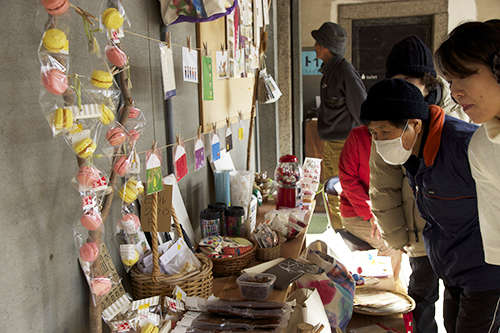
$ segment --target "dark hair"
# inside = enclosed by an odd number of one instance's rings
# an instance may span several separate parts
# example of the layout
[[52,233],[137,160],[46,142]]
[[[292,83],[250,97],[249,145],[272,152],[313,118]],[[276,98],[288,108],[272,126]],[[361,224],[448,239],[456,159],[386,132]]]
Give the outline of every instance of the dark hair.
[[422,78],[424,84],[427,91],[428,92],[435,90],[439,82],[437,78],[435,77],[430,73],[425,73],[423,77]]
[[465,66],[463,62],[479,63],[492,68],[495,55],[500,51],[500,20],[495,19],[484,22],[477,21],[464,23],[456,27],[448,36],[435,53],[435,58],[437,65],[445,75],[451,75],[457,77],[468,77],[476,72]]
[[405,129],[404,128],[409,119],[399,119],[397,120],[387,120],[391,125],[397,128]]

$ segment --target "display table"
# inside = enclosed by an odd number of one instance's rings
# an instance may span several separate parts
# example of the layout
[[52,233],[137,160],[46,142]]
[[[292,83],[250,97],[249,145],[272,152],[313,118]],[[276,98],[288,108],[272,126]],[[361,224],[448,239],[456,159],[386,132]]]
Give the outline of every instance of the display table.
[[[285,258],[289,257],[294,259],[298,258],[305,245],[306,233],[314,211],[316,202],[314,200],[310,206],[305,218],[307,225],[297,236],[297,237],[282,244],[281,252],[281,256]],[[237,276],[230,276],[228,277],[216,277],[213,281],[213,285],[214,295],[222,299],[241,300],[239,293],[238,285],[236,283]],[[292,290],[292,284],[285,290],[278,290],[274,289],[271,295],[267,300],[268,301],[284,302],[289,294]],[[267,203],[263,203],[258,209],[257,218],[257,224],[264,221],[265,214],[275,209],[275,201],[268,201]],[[262,263],[261,261],[255,259],[249,266],[253,266]]]

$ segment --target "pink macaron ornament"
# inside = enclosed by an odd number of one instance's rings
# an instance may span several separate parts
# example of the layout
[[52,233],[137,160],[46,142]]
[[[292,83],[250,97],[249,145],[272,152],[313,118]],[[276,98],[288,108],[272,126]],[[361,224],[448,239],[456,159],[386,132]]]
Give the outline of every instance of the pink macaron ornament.
[[91,166],[85,165],[84,165],[79,168],[79,171],[76,178],[78,182],[82,185],[87,186],[91,186],[100,179],[100,175],[99,170]]
[[41,0],[42,5],[43,5],[46,10],[50,15],[55,16],[63,14],[69,7],[69,0]]
[[114,169],[115,173],[122,177],[128,172],[130,165],[130,161],[129,156],[121,156],[117,161],[115,164]]
[[110,290],[112,286],[112,281],[108,278],[104,276],[97,276],[91,280],[91,286],[92,290],[95,295],[102,296],[108,293]]
[[133,107],[131,107],[129,113],[129,118],[133,118],[132,119],[136,118],[140,115],[141,111],[140,109]]
[[99,256],[99,251],[100,253],[99,247],[93,242],[89,242],[83,245],[82,245],[79,251],[80,256],[84,261],[88,262],[92,262],[96,260]]
[[68,87],[67,78],[66,74],[62,71],[56,68],[51,69],[47,70],[42,73],[42,80],[44,85],[48,92],[55,95],[62,95],[66,91]]
[[106,48],[106,55],[111,64],[117,67],[123,67],[127,62],[127,56],[119,47],[112,45],[108,45]]
[[82,226],[91,231],[96,230],[101,226],[102,222],[102,218],[99,212],[95,209],[91,209],[89,210],[83,214],[80,220]]
[[133,142],[137,142],[140,137],[141,133],[138,131],[134,129],[132,129],[127,133],[130,141]]
[[126,140],[127,136],[121,127],[114,127],[109,130],[106,134],[106,138],[112,146],[117,146],[121,144]]

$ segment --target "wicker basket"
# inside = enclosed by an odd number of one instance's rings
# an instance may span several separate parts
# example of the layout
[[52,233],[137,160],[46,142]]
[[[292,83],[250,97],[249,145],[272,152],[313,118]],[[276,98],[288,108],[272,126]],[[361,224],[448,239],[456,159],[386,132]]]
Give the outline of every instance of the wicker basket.
[[[151,233],[152,239],[153,265],[153,270],[151,274],[142,273],[136,266],[131,269],[131,276],[133,291],[133,296],[137,299],[141,299],[154,296],[171,296],[173,290],[176,285],[180,287],[189,296],[198,296],[206,299],[212,294],[213,288],[212,261],[200,254],[196,254],[202,265],[200,270],[196,270],[188,273],[169,275],[161,273],[159,269],[158,259],[157,222],[156,210],[154,207],[156,200],[156,194],[153,194],[153,204],[152,229]],[[183,237],[181,228],[178,221],[174,208],[172,206],[172,214],[176,230],[179,237]]]
[[276,246],[269,248],[257,248],[256,254],[256,258],[261,261],[266,261],[270,260],[275,259],[281,256],[281,236],[279,236],[278,239],[278,243]]
[[252,260],[255,259],[255,255],[258,247],[257,242],[254,240],[249,238],[245,238],[252,242],[253,248],[249,251],[241,255],[229,258],[210,258],[213,264],[213,276],[222,276],[239,275],[240,271],[249,265]]

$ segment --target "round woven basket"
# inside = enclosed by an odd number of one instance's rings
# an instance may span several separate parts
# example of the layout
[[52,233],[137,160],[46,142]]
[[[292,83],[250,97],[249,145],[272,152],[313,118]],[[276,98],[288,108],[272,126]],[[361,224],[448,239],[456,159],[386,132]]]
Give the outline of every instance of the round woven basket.
[[[130,273],[133,289],[133,296],[137,299],[141,299],[154,296],[171,296],[174,288],[178,286],[185,292],[187,296],[197,296],[207,299],[212,293],[213,287],[212,262],[206,257],[200,254],[195,254],[201,263],[201,268],[197,270],[186,273],[167,275],[160,272],[158,260],[159,262],[157,231],[157,195],[156,192],[153,196],[152,222],[151,227],[153,262],[153,269],[151,274],[142,273],[136,266],[132,268]],[[171,207],[174,224],[177,233],[179,237],[183,238],[183,234],[177,216],[173,207]]]
[[132,281],[133,291],[133,295],[135,299],[141,299],[159,295],[164,296],[172,296],[173,289],[177,285],[189,296],[197,296],[205,299],[209,297],[212,293],[213,288],[212,263],[207,257],[200,254],[195,254],[202,264],[201,270],[194,271],[187,274],[180,274],[170,275],[161,274],[157,277],[155,282],[151,274],[147,274],[140,272],[137,266],[133,267],[130,273]]
[[213,269],[212,271],[214,276],[222,276],[239,275],[240,271],[249,265],[252,260],[255,259],[256,252],[258,246],[255,240],[248,238],[244,238],[252,242],[253,246],[251,250],[241,255],[228,258],[210,258],[213,264]]
[[256,255],[256,259],[260,260],[261,261],[266,261],[270,260],[275,259],[281,256],[281,236],[279,236],[278,239],[278,243],[276,246],[269,248],[257,248]]

